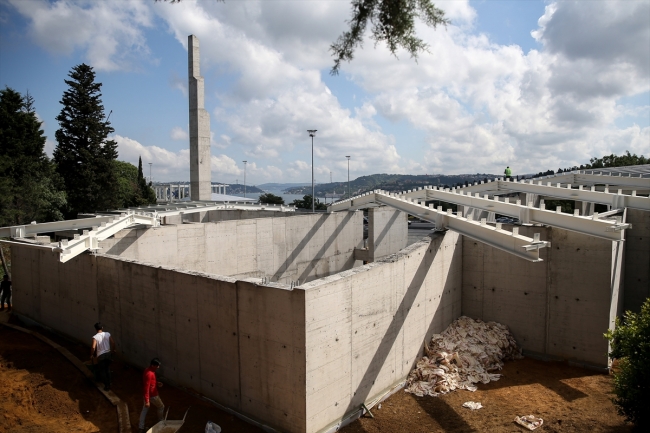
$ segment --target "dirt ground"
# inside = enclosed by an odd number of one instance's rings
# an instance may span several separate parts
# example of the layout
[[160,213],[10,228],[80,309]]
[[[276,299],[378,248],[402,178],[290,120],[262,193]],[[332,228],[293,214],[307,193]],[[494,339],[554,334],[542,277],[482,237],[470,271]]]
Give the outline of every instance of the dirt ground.
[[[611,401],[611,376],[560,363],[524,359],[507,363],[500,381],[478,386],[477,392],[457,391],[441,397],[418,397],[399,391],[382,404],[381,409],[373,408],[374,420],[366,416],[341,430],[345,433],[405,432],[411,433],[452,432],[521,432],[528,431],[512,423],[516,415],[534,414],[544,419],[544,425],[535,432],[631,432],[633,428],[618,415]],[[118,432],[116,409],[57,351],[34,337],[0,326],[0,432],[17,433]],[[169,419],[180,419],[187,408],[191,408],[181,432],[203,432],[206,422],[210,420],[220,425],[225,433],[250,433],[262,431],[179,389],[164,385],[160,395],[170,410]],[[128,404],[132,428],[135,433],[141,406],[140,387],[142,371],[117,361],[112,364],[114,375],[113,391]],[[39,329],[42,334],[64,346],[81,360],[88,359],[88,347],[73,343]],[[482,402],[484,408],[474,411],[460,407],[466,401]],[[149,410],[147,428],[156,422],[154,410]],[[13,318],[9,321],[20,326],[26,326]]]
[[[612,377],[592,371],[558,362],[547,362],[526,358],[506,363],[500,380],[486,384],[479,384],[476,392],[461,390],[438,397],[417,397],[400,390],[383,403],[380,409],[373,409],[374,420],[367,416],[341,430],[346,433],[405,432],[413,433],[452,432],[524,432],[528,431],[513,422],[515,417],[532,414],[542,418],[545,424],[534,432],[632,432],[632,426],[625,423],[623,418],[617,415],[615,407],[611,401]],[[468,401],[480,402],[484,407],[474,411],[462,407],[463,403]]]
[[[34,337],[0,325],[0,433],[21,433],[118,432],[117,411],[94,386],[57,351]],[[160,392],[161,398],[169,410],[169,419],[181,419],[187,408],[191,407],[180,433],[187,432],[204,433],[206,422],[211,420],[222,427],[224,433],[262,433],[263,431],[189,394],[183,390],[164,385]],[[113,392],[127,403],[133,432],[137,432],[139,416],[142,408],[141,389],[142,371],[117,360],[110,365],[113,372]],[[39,328],[31,328],[12,317],[9,322],[38,332],[65,347],[82,361],[88,360],[89,347],[71,342]],[[157,422],[155,407],[148,412],[146,427],[150,427]],[[89,341],[94,333],[92,328],[89,332]]]

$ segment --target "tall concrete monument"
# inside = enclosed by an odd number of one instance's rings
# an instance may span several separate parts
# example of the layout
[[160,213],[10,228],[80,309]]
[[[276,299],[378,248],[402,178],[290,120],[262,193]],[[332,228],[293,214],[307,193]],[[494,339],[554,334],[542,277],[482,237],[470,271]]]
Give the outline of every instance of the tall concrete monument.
[[190,154],[190,200],[211,200],[211,162],[210,139],[210,121],[209,114],[204,108],[204,80],[200,73],[200,60],[199,39],[192,34],[188,38],[188,62],[189,118]]

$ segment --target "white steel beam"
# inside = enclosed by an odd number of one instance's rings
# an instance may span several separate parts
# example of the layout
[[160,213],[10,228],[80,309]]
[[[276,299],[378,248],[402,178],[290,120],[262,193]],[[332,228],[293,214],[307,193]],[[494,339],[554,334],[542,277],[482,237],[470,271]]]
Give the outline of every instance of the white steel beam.
[[60,261],[64,263],[89,249],[94,250],[99,249],[98,243],[103,240],[132,225],[139,224],[148,225],[154,227],[158,226],[158,219],[154,216],[140,215],[132,213],[130,214],[124,214],[118,217],[113,217],[113,221],[103,223],[99,226],[95,226],[90,230],[84,230],[82,235],[75,235],[73,239],[69,241],[65,240],[59,242],[59,247],[61,250]]
[[[630,194],[623,194],[622,189],[616,189],[614,194],[607,186],[603,192],[595,190],[595,186],[591,186],[589,190],[580,185],[575,190],[572,183],[566,183],[564,188],[562,183],[554,183],[537,179],[527,181],[505,181],[499,180],[461,188],[465,193],[486,193],[492,195],[519,192],[529,193],[569,200],[598,203],[612,206],[614,208],[622,208],[626,207],[641,210],[650,211],[650,198],[637,195],[635,190]],[[650,188],[650,180],[644,179],[648,184]]]
[[93,218],[86,218],[43,223],[34,223],[25,225],[5,227],[0,228],[0,237],[5,237],[20,238],[33,236],[39,233],[44,233],[69,230],[73,230],[98,226],[114,218],[113,216],[101,216]]
[[501,201],[497,195],[491,200],[486,193],[482,198],[478,192],[473,195],[462,190],[443,190],[428,187],[422,190],[417,190],[403,195],[406,199],[428,200],[438,200],[497,213],[519,219],[523,223],[540,223],[572,231],[613,241],[624,241],[624,229],[631,228],[631,224],[624,224],[618,221],[614,222],[600,219],[597,213],[588,217],[564,213],[558,208],[554,210],[548,210],[542,205],[538,208],[533,207],[531,203],[523,204],[518,200],[514,203],[510,203],[508,197]]
[[519,235],[517,227],[513,228],[513,233],[502,229],[500,223],[494,227],[487,225],[484,219],[479,222],[469,220],[460,216],[455,215],[449,210],[445,213],[440,206],[435,210],[431,205],[427,207],[409,200],[379,191],[375,191],[334,204],[330,206],[330,211],[338,211],[369,207],[375,204],[383,204],[416,216],[423,220],[434,223],[437,230],[449,229],[530,261],[536,262],[543,261],[539,257],[539,249],[550,246],[549,242],[540,240],[539,234],[535,234],[534,239]]

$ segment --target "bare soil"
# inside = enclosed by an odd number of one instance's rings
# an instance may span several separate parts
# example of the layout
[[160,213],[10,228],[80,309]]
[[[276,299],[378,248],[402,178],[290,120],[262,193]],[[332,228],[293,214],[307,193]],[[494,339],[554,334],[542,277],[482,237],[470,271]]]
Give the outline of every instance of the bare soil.
[[[345,433],[405,432],[413,433],[452,432],[527,432],[528,430],[514,423],[514,417],[532,414],[542,418],[545,423],[534,432],[633,432],[632,425],[625,423],[624,418],[618,415],[612,401],[612,376],[558,362],[548,362],[525,358],[506,363],[500,380],[486,384],[479,384],[476,392],[461,390],[437,397],[417,397],[400,390],[384,402],[380,408],[371,410],[375,418],[371,418],[367,415],[341,430]],[[462,407],[463,403],[468,401],[480,402],[484,407],[474,411]]]
[[[486,385],[480,384],[476,392],[456,391],[440,397],[418,397],[399,391],[373,410],[374,419],[367,416],[342,429],[344,433],[406,432],[410,433],[453,432],[523,432],[528,431],[513,422],[515,416],[532,414],[544,418],[544,425],[535,432],[632,432],[633,428],[618,415],[611,399],[612,380],[611,376],[557,362],[545,362],[527,358],[506,363],[501,380]],[[118,432],[116,409],[57,351],[34,337],[0,326],[0,433],[19,433]],[[165,385],[161,390],[161,398],[170,409],[169,419],[180,419],[187,408],[191,406],[186,422],[181,431],[202,432],[208,419],[219,424],[225,433],[258,433],[262,431],[180,389]],[[142,371],[117,360],[111,365],[114,376],[113,391],[128,404],[132,428],[135,433],[142,404],[140,390]],[[41,329],[34,329],[68,349],[81,360],[88,359],[88,347],[61,338]],[[461,406],[466,401],[480,401],[484,407],[474,412]],[[147,428],[157,422],[153,408],[147,417]],[[25,327],[14,318],[9,321]]]
[[[0,433],[21,433],[118,432],[117,411],[96,388],[57,351],[33,336],[0,325]],[[263,433],[261,429],[253,426],[180,389],[165,384],[160,390],[160,396],[166,406],[170,408],[168,419],[182,419],[186,409],[191,406],[181,432],[204,432],[207,421],[213,421],[221,427],[224,433]],[[133,432],[137,432],[140,413],[142,408],[141,385],[142,370],[133,367],[117,359],[111,365],[113,376],[112,391],[127,403]],[[69,341],[40,328],[28,327],[13,316],[9,322],[38,332],[65,347],[82,361],[89,360],[89,346]],[[146,429],[157,422],[156,410],[153,406],[148,412]],[[89,332],[89,341],[94,333],[92,328]]]

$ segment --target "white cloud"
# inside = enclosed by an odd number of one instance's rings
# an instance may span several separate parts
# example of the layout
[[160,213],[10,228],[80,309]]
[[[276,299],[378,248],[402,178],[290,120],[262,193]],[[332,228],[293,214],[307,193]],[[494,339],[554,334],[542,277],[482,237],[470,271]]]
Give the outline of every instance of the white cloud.
[[62,0],[51,2],[44,0],[9,0],[12,5],[24,16],[30,20],[29,30],[36,43],[52,53],[69,54],[78,49],[83,49],[88,63],[99,71],[108,71],[126,69],[134,69],[140,60],[149,56],[149,49],[145,43],[144,29],[152,26],[150,8],[146,3],[138,1],[125,1],[111,2],[84,0],[80,1]]
[[189,141],[189,134],[187,130],[181,127],[175,126],[172,130],[170,134],[170,136],[173,140],[184,141]]
[[[500,45],[475,29],[476,12],[467,1],[436,2],[452,21],[451,25],[434,30],[418,23],[418,33],[429,45],[429,53],[422,53],[417,64],[400,50],[397,61],[384,45],[368,39],[350,64],[344,64],[340,80],[352,80],[355,96],[342,103],[321,78],[333,64],[328,45],[346,28],[345,21],[349,16],[349,2],[248,1],[244,2],[184,1],[179,4],[144,2],[119,2],[109,8],[100,2],[60,0],[56,2],[13,2],[17,9],[31,20],[32,35],[50,51],[84,49],[107,69],[129,66],[122,54],[147,50],[142,31],[153,23],[152,11],[165,21],[174,37],[186,47],[188,33],[199,36],[207,102],[213,119],[212,147],[213,179],[243,175],[242,159],[248,159],[247,178],[259,183],[265,180],[303,181],[311,177],[311,142],[305,130],[319,129],[314,141],[315,171],[317,178],[329,178],[329,170],[340,177],[348,170],[345,155],[352,155],[352,176],[380,172],[428,173],[501,172],[506,164],[521,172],[585,163],[591,157],[628,150],[648,154],[648,129],[645,124],[618,129],[616,122],[624,118],[627,126],[648,113],[647,104],[623,103],[620,99],[650,91],[650,2],[590,2],[588,7],[581,3],[559,2],[549,4],[532,33],[542,48],[525,53],[518,45]],[[121,138],[121,154],[147,152],[165,175],[187,178],[187,151],[173,152]],[[391,135],[385,124],[405,125],[419,134]],[[171,75],[169,86],[187,92],[186,79]],[[170,132],[173,140],[187,140],[187,130],[177,126]],[[61,22],[77,28],[57,32]],[[50,40],[44,40],[48,31],[58,33]],[[90,31],[91,24],[106,31]]]

